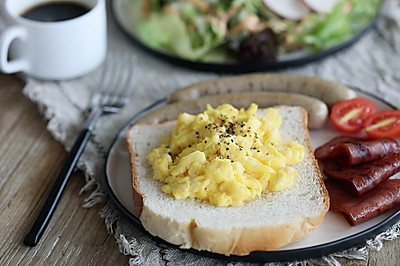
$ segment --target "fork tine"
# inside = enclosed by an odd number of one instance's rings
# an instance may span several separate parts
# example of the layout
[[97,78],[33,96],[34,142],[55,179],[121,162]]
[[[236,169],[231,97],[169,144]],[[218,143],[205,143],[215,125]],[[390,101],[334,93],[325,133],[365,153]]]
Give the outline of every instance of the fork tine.
[[124,81],[127,77],[127,64],[126,62],[127,58],[124,53],[121,58],[118,71],[119,77],[116,88],[116,95],[123,95],[123,94],[124,86],[123,88]]
[[103,65],[103,67],[100,80],[99,79],[98,92],[102,95],[106,93],[109,86],[109,84],[110,76],[112,72],[113,66],[115,63],[114,57],[115,57],[113,53],[108,53],[106,57],[106,59]]
[[97,101],[102,106],[108,105],[109,106],[121,107],[129,101],[133,94],[133,83],[134,79],[133,70],[136,64],[136,56],[127,53],[109,52],[107,55],[106,60],[103,66],[103,70],[101,74],[100,82],[97,89]]
[[133,85],[134,73],[133,71],[136,64],[136,56],[132,55],[128,55],[123,59],[125,59],[124,66],[125,66],[124,77],[120,79],[121,81],[121,85],[120,83],[121,89],[121,100],[125,102],[126,101],[132,96],[133,92]]
[[133,74],[132,70],[135,65],[136,59],[135,61],[135,56],[125,53],[120,55],[123,58],[120,58],[118,67],[117,71],[118,75],[116,75],[117,79],[114,86],[114,90],[113,97],[111,101],[113,105],[122,105],[126,103],[132,95],[133,79]]
[[123,79],[124,75],[124,65],[125,67],[124,59],[125,61],[123,54],[121,53],[116,56],[116,61],[113,71],[114,75],[111,84],[108,89],[109,89],[109,92],[106,98],[105,100],[104,98],[104,103],[110,104],[112,105],[116,105],[118,100],[121,96],[121,90],[122,88],[121,83]]
[[129,77],[125,86],[126,86],[127,93],[126,94],[128,98],[132,97],[134,91],[134,87],[133,85],[135,69],[137,61],[137,59],[136,55],[131,55],[129,58],[129,69],[131,73],[127,73],[129,74]]
[[110,68],[108,69],[108,73],[104,73],[108,76],[107,82],[108,81],[105,85],[105,89],[104,94],[102,98],[102,104],[113,104],[116,100],[119,94],[119,88],[118,84],[120,83],[120,74],[123,69],[123,58],[124,58],[122,53],[112,53],[114,54],[110,54]]

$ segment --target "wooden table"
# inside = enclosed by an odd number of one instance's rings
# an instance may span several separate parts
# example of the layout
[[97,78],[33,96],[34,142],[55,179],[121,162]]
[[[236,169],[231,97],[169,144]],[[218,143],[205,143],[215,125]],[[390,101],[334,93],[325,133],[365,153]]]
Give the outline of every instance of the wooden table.
[[[79,195],[79,191],[84,185],[84,178],[81,172],[76,172],[70,181],[59,205],[47,229],[38,245],[34,247],[27,247],[23,244],[23,240],[37,215],[60,167],[66,155],[62,145],[55,141],[46,129],[46,123],[40,114],[36,105],[23,96],[22,91],[24,84],[16,76],[0,74],[0,265],[112,265],[116,264],[127,265],[129,258],[120,253],[113,234],[108,234],[103,220],[99,214],[102,204],[86,209],[81,207],[87,194]],[[400,265],[400,237],[395,241],[385,242],[381,252],[371,251],[367,261],[338,259],[343,265]]]
[[36,105],[28,100],[22,93],[23,83],[14,76],[0,74],[0,265],[112,265],[116,264],[127,265],[129,258],[120,253],[113,234],[108,234],[104,222],[99,213],[102,205],[87,209],[81,207],[87,194],[79,195],[79,191],[84,185],[84,175],[80,172],[76,172],[72,177],[52,219],[38,246],[32,248],[24,246],[23,241],[39,211],[61,165],[66,155],[63,146],[55,141],[46,129],[46,123],[40,114]]

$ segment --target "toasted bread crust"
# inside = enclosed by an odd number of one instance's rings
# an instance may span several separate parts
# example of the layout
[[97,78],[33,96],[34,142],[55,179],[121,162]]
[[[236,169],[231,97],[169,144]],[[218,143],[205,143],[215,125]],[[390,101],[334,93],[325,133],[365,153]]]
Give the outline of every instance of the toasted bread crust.
[[[326,210],[325,213],[322,218],[321,223],[330,206],[330,200],[328,190],[327,190],[324,182],[323,179],[322,173],[320,172],[319,165],[314,155],[314,153],[313,149],[311,145],[310,135],[307,133],[305,141],[306,141],[309,154],[312,155],[311,158],[313,164],[315,168],[318,171],[319,179],[318,178],[320,188],[322,189],[322,193],[324,197]],[[303,125],[303,131],[308,132],[308,127],[307,122],[308,124],[307,114],[306,110],[302,109],[303,117],[303,118],[305,122]]]
[[[226,228],[210,228],[198,227],[195,221],[182,222],[172,221],[167,217],[163,217],[145,208],[140,218],[147,231],[173,244],[182,246],[180,248],[191,248],[213,252],[226,255],[234,255],[243,256],[255,251],[270,251],[301,239],[308,235],[310,232],[321,224],[328,209],[312,219],[300,219],[295,223],[281,224],[273,226],[247,227],[235,228],[236,227]],[[166,230],[166,228],[174,228],[174,230]],[[182,243],[190,243],[190,245],[182,245]]]
[[138,175],[135,161],[136,153],[134,149],[134,144],[129,136],[129,129],[126,134],[126,138],[128,149],[130,156],[131,181],[133,190],[132,189],[133,195],[133,201],[135,205],[136,210],[136,214],[139,218],[141,214],[143,209],[143,195],[139,192],[138,187],[139,187],[137,179],[137,175]]

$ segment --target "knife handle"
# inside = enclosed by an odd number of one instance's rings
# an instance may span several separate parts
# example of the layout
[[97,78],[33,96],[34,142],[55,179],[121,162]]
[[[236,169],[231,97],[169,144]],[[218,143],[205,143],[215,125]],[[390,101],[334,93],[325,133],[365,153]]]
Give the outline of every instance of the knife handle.
[[24,240],[24,244],[31,247],[36,246],[44,232],[50,220],[63,193],[73,171],[92,133],[90,129],[85,128],[85,129],[81,131],[77,138],[60,171],[43,206],[30,231],[27,235]]

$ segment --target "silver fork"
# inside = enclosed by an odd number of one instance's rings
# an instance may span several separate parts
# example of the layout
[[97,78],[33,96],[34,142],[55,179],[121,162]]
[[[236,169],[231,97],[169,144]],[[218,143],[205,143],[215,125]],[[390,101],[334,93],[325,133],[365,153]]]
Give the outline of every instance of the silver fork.
[[108,114],[119,113],[131,97],[133,93],[133,69],[136,64],[136,58],[134,55],[120,54],[109,54],[103,67],[102,75],[100,79],[99,87],[93,95],[91,99],[91,110],[82,130],[78,136],[60,171],[50,192],[43,206],[30,231],[24,240],[25,245],[30,246],[36,246],[44,232],[54,212],[69,179],[88,141],[94,130],[96,124],[102,114]]

